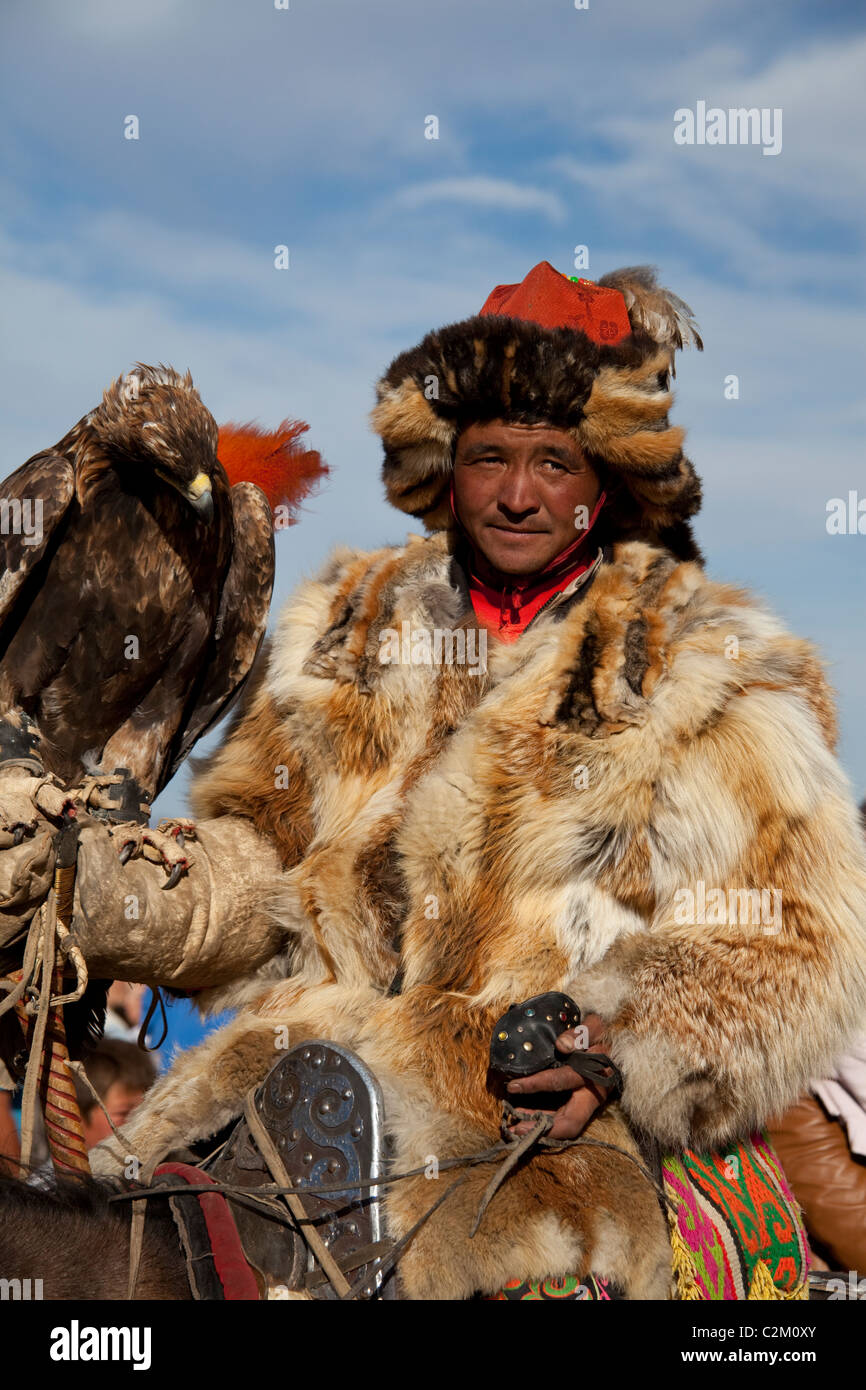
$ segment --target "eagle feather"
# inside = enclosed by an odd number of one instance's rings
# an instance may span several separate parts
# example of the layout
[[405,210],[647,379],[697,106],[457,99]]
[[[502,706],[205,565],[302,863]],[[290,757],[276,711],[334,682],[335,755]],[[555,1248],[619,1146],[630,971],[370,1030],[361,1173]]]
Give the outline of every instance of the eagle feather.
[[600,286],[617,289],[623,294],[632,327],[641,329],[656,343],[670,349],[672,373],[674,352],[692,344],[699,350],[703,350],[703,343],[693,311],[687,303],[671,291],[658,285],[656,268],[651,266],[637,266],[620,269],[602,277],[598,282]]

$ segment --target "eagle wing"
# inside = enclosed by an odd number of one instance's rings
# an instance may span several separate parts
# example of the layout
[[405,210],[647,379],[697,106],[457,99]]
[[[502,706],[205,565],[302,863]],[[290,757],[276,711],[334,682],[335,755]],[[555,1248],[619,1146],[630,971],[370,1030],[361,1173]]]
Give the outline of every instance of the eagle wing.
[[[34,456],[0,484],[0,627],[7,621],[26,582],[48,550],[53,536],[66,512],[74,491],[75,476],[73,466],[65,456],[51,449]],[[16,530],[16,501],[23,508],[29,503],[28,524],[38,520],[38,534],[34,529],[32,542],[22,530]]]
[[170,758],[162,785],[170,780],[198,741],[226,711],[243,687],[265,634],[274,581],[275,553],[272,511],[264,492],[252,482],[238,482],[231,489],[234,528],[232,557],[223,587],[208,659],[188,701],[187,712],[175,737]]

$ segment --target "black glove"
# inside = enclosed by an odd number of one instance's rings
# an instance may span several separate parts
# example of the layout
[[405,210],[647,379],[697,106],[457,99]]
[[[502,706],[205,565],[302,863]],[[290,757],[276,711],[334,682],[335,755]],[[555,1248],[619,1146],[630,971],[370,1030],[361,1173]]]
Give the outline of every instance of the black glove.
[[[569,996],[558,992],[550,992],[510,1006],[494,1027],[490,1048],[490,1066],[493,1071],[509,1079],[531,1075],[544,1070],[568,1066],[611,1097],[620,1093],[623,1085],[621,1073],[611,1059],[605,1054],[577,1051],[566,1054],[556,1052],[555,1043],[559,1034],[579,1026],[581,1018],[580,1008]],[[609,1068],[612,1075],[605,1074]]]

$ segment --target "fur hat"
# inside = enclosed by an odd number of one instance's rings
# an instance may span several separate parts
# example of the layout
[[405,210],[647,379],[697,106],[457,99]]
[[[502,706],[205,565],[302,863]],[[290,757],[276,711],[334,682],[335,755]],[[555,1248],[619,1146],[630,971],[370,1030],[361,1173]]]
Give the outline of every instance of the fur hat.
[[543,261],[517,286],[497,286],[477,316],[429,333],[417,347],[396,357],[377,385],[377,403],[370,418],[386,449],[383,473],[388,499],[399,509],[422,520],[430,531],[452,526],[449,492],[457,436],[471,423],[487,420],[549,424],[571,432],[604,480],[610,499],[604,510],[615,538],[641,538],[664,544],[684,559],[698,555],[688,519],[700,508],[701,486],[690,461],[682,453],[684,429],[668,424],[675,351],[691,342],[703,348],[690,307],[658,284],[652,267],[635,267],[612,272],[597,282],[563,276]]

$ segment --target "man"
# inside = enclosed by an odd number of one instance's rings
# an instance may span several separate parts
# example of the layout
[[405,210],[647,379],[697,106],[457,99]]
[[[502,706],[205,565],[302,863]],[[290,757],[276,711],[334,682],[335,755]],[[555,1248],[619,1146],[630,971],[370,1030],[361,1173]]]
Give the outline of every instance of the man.
[[[117,1172],[126,1150],[146,1161],[228,1124],[288,1044],[327,1037],[358,1052],[380,1080],[397,1173],[486,1150],[499,1139],[503,1095],[487,1072],[491,1034],[510,1004],[559,990],[576,1000],[587,1034],[565,1033],[558,1049],[601,1054],[596,1080],[564,1066],[511,1085],[510,1134],[526,1135],[532,1087],[557,1091],[550,1138],[569,1147],[537,1147],[503,1181],[473,1232],[492,1166],[467,1167],[464,1182],[429,1214],[444,1185],[418,1177],[393,1184],[385,1200],[389,1232],[399,1238],[422,1222],[398,1264],[407,1297],[539,1296],[577,1286],[576,1297],[801,1297],[807,1261],[802,1228],[759,1127],[828,1066],[857,1030],[866,1006],[866,868],[854,804],[833,754],[833,702],[815,655],[744,593],[706,578],[690,527],[701,489],[668,415],[674,350],[697,336],[688,308],[643,269],[575,283],[542,262],[517,286],[498,286],[479,315],[442,329],[396,359],[379,384],[374,423],[384,443],[387,496],[433,534],[372,553],[342,550],[289,603],[222,747],[196,779],[191,797],[198,820],[189,874],[165,894],[160,869],[139,859],[120,865],[101,826],[81,832],[77,933],[92,973],[196,990],[202,1008],[238,1007],[235,1020],[174,1063],[116,1141],[95,1150],[96,1167]],[[119,905],[133,898],[142,911],[117,931]],[[660,1187],[678,1210],[671,1229],[659,1201]]]
[[143,985],[118,981],[114,981],[108,989],[104,1036],[130,1043],[137,1043],[144,1009],[144,1000],[147,990]]

